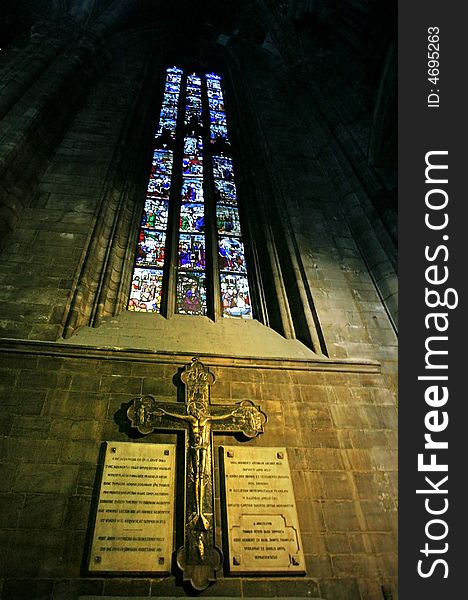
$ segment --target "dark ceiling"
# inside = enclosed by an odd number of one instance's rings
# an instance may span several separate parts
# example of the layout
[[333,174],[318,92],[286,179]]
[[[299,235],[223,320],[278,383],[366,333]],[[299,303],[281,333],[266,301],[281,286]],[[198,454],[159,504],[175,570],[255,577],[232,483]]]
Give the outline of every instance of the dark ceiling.
[[28,32],[31,26],[38,21],[50,21],[69,14],[85,23],[92,23],[115,4],[125,5],[126,10],[131,9],[125,27],[132,28],[153,23],[166,23],[173,31],[173,35],[189,40],[201,33],[208,35],[212,32],[231,34],[236,28],[245,7],[250,4],[250,0],[201,0],[193,2],[188,0],[4,0],[0,4],[0,41],[3,46],[17,36]]

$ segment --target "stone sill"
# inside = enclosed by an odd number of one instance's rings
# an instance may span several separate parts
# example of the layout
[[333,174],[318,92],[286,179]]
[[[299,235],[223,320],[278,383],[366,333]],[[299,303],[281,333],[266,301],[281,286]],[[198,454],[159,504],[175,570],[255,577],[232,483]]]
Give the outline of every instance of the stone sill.
[[[54,356],[59,357],[122,361],[173,364],[179,365],[189,363],[194,355],[193,353],[116,347],[73,344],[63,341],[53,342],[0,338],[0,352],[11,354],[35,354],[43,356]],[[305,371],[381,374],[381,366],[377,361],[352,359],[330,359],[312,354],[313,358],[269,357],[259,356],[234,356],[209,353],[198,353],[197,356],[208,366],[269,369],[285,369]]]

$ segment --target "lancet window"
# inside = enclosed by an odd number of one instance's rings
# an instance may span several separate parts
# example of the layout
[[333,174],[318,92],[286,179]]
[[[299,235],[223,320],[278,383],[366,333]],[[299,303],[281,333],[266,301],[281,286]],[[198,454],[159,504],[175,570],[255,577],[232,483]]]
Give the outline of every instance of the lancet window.
[[156,312],[168,316],[172,314],[221,316],[233,318],[253,318],[244,243],[241,228],[233,159],[225,108],[222,77],[213,73],[186,73],[178,67],[169,67],[167,71],[158,125],[156,129],[151,170],[149,177],[134,266],[128,309],[143,312]]

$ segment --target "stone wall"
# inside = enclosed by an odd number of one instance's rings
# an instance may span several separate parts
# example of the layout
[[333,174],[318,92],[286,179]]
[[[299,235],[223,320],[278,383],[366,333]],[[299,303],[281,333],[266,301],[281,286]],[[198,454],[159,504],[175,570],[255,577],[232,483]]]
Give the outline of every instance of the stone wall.
[[[272,193],[265,201],[278,203],[277,220],[285,227],[277,242],[283,252],[284,238],[293,236],[297,256],[302,268],[304,282],[310,292],[329,356],[337,358],[374,358],[382,363],[384,371],[396,376],[396,346],[395,323],[397,304],[397,279],[393,264],[397,251],[355,173],[354,165],[346,161],[336,142],[335,132],[325,122],[319,108],[288,67],[276,56],[245,43],[233,45],[250,103],[249,108],[257,127],[252,141],[253,151],[243,148],[255,177],[267,179]],[[244,140],[248,133],[244,118],[245,103],[237,115]],[[329,97],[324,93],[322,102],[326,103]]]
[[[336,134],[324,121],[311,92],[303,89],[280,57],[245,42],[232,44],[226,52],[238,66],[239,101],[227,93],[226,102],[233,132],[239,133],[236,163],[246,194],[243,203],[259,202],[248,182],[265,183],[266,199],[281,215],[274,234],[279,263],[292,247],[305,293],[314,311],[329,359],[315,354],[297,339],[286,339],[257,321],[212,321],[206,317],[164,317],[123,312],[106,318],[100,328],[83,327],[65,343],[61,337],[76,286],[86,260],[99,272],[89,285],[98,285],[101,265],[87,252],[93,239],[105,250],[106,237],[96,239],[96,220],[108,196],[121,191],[115,160],[127,140],[125,135],[139,115],[148,126],[147,133],[134,132],[127,156],[141,166],[124,173],[124,186],[141,187],[143,201],[151,124],[148,116],[159,111],[152,86],[158,74],[158,62],[151,77],[147,70],[149,53],[153,51],[157,32],[150,28],[119,34],[107,42],[104,69],[93,71],[94,85],[81,91],[75,108],[54,138],[55,146],[35,171],[34,182],[19,208],[15,229],[4,238],[0,274],[2,313],[0,324],[1,559],[2,597],[9,600],[37,598],[70,599],[81,595],[184,596],[174,578],[152,579],[87,577],[85,563],[90,511],[95,500],[98,459],[103,440],[130,440],[121,408],[134,397],[147,392],[162,400],[176,400],[173,375],[198,352],[217,377],[211,400],[225,403],[248,399],[260,404],[270,418],[264,435],[249,444],[288,447],[307,562],[306,578],[223,578],[203,595],[246,597],[275,595],[321,597],[330,600],[383,600],[382,587],[395,593],[396,561],[396,338],[386,303],[396,292],[387,235],[349,161],[337,147]],[[145,81],[150,84],[145,112],[135,100]],[[167,441],[175,438],[153,434],[134,443]],[[216,443],[236,444],[234,437],[218,437]],[[324,89],[322,105],[336,97]],[[382,282],[389,296],[382,296]]]
[[[85,569],[90,510],[96,499],[96,476],[101,443],[106,440],[131,441],[123,410],[132,398],[142,393],[155,395],[158,400],[175,401],[178,392],[172,380],[178,368],[190,361],[190,356],[169,357],[159,354],[87,349],[64,345],[17,342],[1,352],[1,477],[1,573],[4,599],[35,598],[71,599],[83,594],[145,596],[185,595],[172,576],[158,579],[87,576]],[[248,444],[266,446],[287,446],[307,565],[307,576],[292,578],[223,578],[222,573],[216,586],[205,591],[203,595],[246,597],[275,595],[321,597],[331,600],[383,600],[381,586],[394,589],[396,554],[396,403],[376,365],[328,363],[300,360],[225,359],[207,356],[202,358],[218,378],[212,389],[212,403],[231,403],[247,399],[259,404],[268,416],[265,433]],[[175,441],[173,435],[152,434],[134,443]],[[215,444],[239,444],[232,436],[215,436]]]

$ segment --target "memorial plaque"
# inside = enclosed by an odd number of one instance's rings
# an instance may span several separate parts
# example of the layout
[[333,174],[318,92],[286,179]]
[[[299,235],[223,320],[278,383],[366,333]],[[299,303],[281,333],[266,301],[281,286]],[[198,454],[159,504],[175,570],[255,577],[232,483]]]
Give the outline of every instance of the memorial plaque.
[[225,508],[225,521],[227,528],[228,542],[227,546],[229,571],[234,574],[305,574],[305,565],[287,452],[285,448],[248,447],[243,446],[225,446],[221,448]]
[[173,536],[176,446],[172,444],[149,444],[122,442],[106,442],[106,451],[89,566],[91,572],[135,572],[168,573],[170,569],[173,546]]

